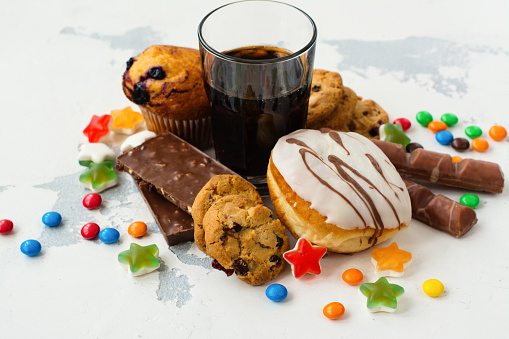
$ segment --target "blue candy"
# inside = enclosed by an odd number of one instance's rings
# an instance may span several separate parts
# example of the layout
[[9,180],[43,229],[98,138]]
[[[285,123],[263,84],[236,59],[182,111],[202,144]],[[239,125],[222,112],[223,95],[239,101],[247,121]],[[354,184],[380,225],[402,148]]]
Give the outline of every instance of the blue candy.
[[102,230],[101,230],[99,234],[99,237],[102,242],[109,244],[114,243],[118,241],[120,236],[119,231],[113,228],[106,228]]
[[61,223],[62,219],[61,215],[59,213],[55,212],[46,212],[42,217],[42,221],[44,225],[52,227],[54,226],[58,226]]
[[41,245],[39,241],[31,239],[23,242],[20,247],[21,252],[28,256],[35,256],[40,253],[41,249]]
[[278,302],[283,300],[287,297],[288,293],[286,287],[280,284],[273,284],[269,286],[268,286],[265,293],[268,298],[268,299]]
[[449,145],[452,141],[454,138],[452,134],[448,131],[447,130],[443,131],[440,131],[436,133],[435,137],[436,141],[440,143],[442,145]]

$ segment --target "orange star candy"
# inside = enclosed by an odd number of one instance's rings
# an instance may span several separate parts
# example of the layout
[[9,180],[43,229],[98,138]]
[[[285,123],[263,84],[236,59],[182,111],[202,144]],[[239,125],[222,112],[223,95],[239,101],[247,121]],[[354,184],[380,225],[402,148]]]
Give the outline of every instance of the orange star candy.
[[377,248],[372,251],[372,262],[375,266],[375,272],[380,275],[383,276],[399,277],[403,276],[405,268],[411,263],[412,257],[411,253],[403,250],[399,249],[397,243],[394,242],[389,246],[385,248]]
[[115,133],[129,135],[133,134],[136,129],[141,125],[144,120],[142,114],[134,111],[130,106],[120,110],[111,110],[112,123],[111,128]]

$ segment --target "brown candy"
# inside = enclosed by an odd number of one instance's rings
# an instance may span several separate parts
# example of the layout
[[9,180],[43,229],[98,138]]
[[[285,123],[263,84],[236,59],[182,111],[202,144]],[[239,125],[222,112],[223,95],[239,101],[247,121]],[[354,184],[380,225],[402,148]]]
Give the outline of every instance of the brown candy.
[[502,193],[504,186],[504,177],[499,165],[495,163],[473,159],[464,159],[458,163],[454,163],[450,155],[421,149],[415,149],[411,153],[407,153],[404,147],[398,144],[372,139],[372,140],[386,155],[396,168],[402,177],[410,178],[462,188],[495,193]]
[[458,238],[462,236],[466,233],[474,226],[477,221],[476,213],[472,208],[461,204],[450,199],[442,195],[435,195],[426,187],[405,179],[403,179],[409,192],[412,208],[412,217],[434,228],[447,233]]

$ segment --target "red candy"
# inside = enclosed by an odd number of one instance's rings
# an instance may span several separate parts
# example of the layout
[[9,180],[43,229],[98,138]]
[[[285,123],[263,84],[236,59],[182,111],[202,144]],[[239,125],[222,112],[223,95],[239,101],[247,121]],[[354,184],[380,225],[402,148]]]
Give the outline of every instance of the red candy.
[[82,236],[86,239],[93,239],[97,237],[100,231],[100,226],[95,223],[87,223],[82,227],[81,232]]
[[0,234],[7,234],[11,232],[13,228],[13,222],[10,220],[6,219],[2,219],[1,221],[0,219]]
[[299,238],[294,249],[284,253],[283,257],[291,264],[294,277],[298,279],[307,273],[318,275],[321,273],[321,268],[319,261],[325,254],[327,250],[326,247],[314,246],[305,238]]
[[398,124],[398,123],[402,126],[403,130],[404,131],[408,130],[411,126],[411,122],[408,119],[404,118],[398,118],[393,121],[393,124]]
[[102,198],[99,194],[95,193],[90,193],[86,195],[83,200],[83,206],[88,209],[94,209],[100,206],[102,202]]
[[109,131],[109,127],[111,120],[111,115],[108,114],[100,116],[94,115],[93,116],[88,126],[84,129],[83,134],[88,137],[89,143],[96,143],[100,141],[104,137],[108,135]]

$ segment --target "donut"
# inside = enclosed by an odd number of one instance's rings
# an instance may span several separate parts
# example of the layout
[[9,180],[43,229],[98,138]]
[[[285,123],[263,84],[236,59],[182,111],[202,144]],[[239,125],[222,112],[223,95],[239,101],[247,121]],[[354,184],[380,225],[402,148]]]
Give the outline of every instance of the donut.
[[341,253],[350,253],[362,251],[390,238],[409,225],[411,218],[411,202],[406,186],[397,171],[383,152],[368,139],[357,133],[336,131],[329,129],[312,130],[303,128],[279,139],[272,151],[267,172],[267,182],[272,202],[277,216],[295,238],[304,237],[314,244],[325,247],[331,251]]

